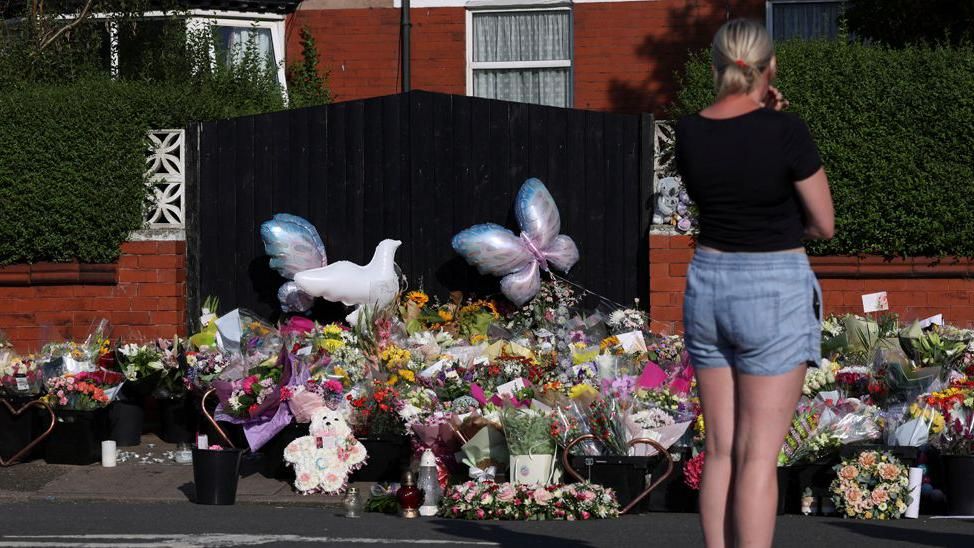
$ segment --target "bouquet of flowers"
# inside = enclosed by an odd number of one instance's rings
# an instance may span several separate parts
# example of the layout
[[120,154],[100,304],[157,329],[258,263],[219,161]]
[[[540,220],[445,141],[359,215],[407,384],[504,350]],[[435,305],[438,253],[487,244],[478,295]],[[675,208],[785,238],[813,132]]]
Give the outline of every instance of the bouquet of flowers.
[[279,383],[282,377],[282,369],[276,362],[264,363],[253,369],[244,378],[229,382],[229,394],[225,399],[221,396],[222,410],[232,417],[244,420],[248,420],[257,418],[268,412],[271,407],[275,408],[280,401]]
[[161,373],[164,369],[163,358],[163,352],[155,345],[141,345],[131,343],[118,347],[118,366],[127,381],[140,381]]
[[830,368],[813,368],[811,367],[807,369],[805,379],[803,384],[802,393],[806,396],[813,399],[821,392],[827,392],[835,390],[836,377]]
[[376,438],[402,435],[405,431],[403,423],[398,413],[403,404],[398,391],[393,387],[374,380],[372,384],[357,393],[353,392],[346,396],[350,407],[348,421],[357,437],[372,437]]
[[180,339],[177,337],[171,340],[159,339],[156,344],[159,350],[162,367],[160,371],[159,381],[155,391],[157,398],[179,398],[185,396],[187,392],[187,384],[183,381],[187,370],[187,363],[185,359]]
[[95,372],[83,372],[76,375],[66,375],[52,378],[47,381],[47,390],[46,401],[52,408],[85,411],[89,411],[108,406],[124,379],[120,374],[113,372],[100,370]]
[[470,481],[448,489],[441,500],[439,513],[441,517],[478,520],[577,520],[618,518],[620,508],[612,491],[596,484],[583,483],[551,486],[505,483],[499,484],[492,481],[476,482]]
[[217,378],[230,363],[230,357],[212,345],[196,351],[187,351],[184,355],[186,367],[182,380],[187,389],[192,391],[205,392],[210,388],[211,382]]
[[833,500],[837,509],[843,516],[864,519],[896,519],[902,517],[911,501],[908,488],[909,480],[909,470],[890,454],[873,451],[866,451],[853,458],[845,459],[834,468],[837,478],[829,485]]
[[945,389],[926,396],[925,406],[934,408],[941,414],[946,425],[934,443],[945,455],[974,455],[974,379],[965,377],[959,377],[950,382]]
[[42,372],[35,361],[30,357],[17,356],[11,351],[5,349],[0,351],[0,395],[15,396],[37,395],[43,390],[44,382]]

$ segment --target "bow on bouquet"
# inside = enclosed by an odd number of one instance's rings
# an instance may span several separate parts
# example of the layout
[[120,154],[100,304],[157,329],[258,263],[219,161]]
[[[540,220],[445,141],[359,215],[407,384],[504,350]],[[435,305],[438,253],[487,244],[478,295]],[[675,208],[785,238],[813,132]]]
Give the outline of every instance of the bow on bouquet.
[[493,419],[474,413],[464,419],[459,427],[454,427],[463,444],[459,452],[455,454],[457,460],[469,467],[471,477],[479,481],[493,480],[494,476],[509,465],[510,455],[507,446],[507,441],[499,424]]

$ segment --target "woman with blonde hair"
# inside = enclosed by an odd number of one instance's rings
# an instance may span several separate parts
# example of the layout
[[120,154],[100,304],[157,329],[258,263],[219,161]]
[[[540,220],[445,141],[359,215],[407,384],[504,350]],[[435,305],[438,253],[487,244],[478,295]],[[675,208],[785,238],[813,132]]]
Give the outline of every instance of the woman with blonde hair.
[[676,162],[688,192],[700,210],[697,248],[689,269],[684,308],[685,342],[695,368],[707,432],[705,465],[700,497],[700,515],[707,547],[766,547],[772,545],[777,501],[776,460],[798,401],[807,365],[816,366],[820,359],[821,291],[804,251],[803,239],[831,239],[834,229],[834,211],[828,183],[817,149],[804,123],[795,115],[781,112],[788,104],[772,83],[777,72],[772,40],[761,23],[740,19],[726,22],[715,35],[711,50],[717,97],[711,106],[678,121],[676,135]]

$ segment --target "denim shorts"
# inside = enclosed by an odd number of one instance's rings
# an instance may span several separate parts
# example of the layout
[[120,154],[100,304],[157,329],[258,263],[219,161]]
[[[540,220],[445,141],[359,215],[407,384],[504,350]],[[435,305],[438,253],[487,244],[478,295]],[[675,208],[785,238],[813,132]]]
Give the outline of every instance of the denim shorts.
[[817,366],[821,357],[821,289],[804,253],[790,252],[750,253],[725,253],[697,250],[689,267],[684,307],[685,344],[695,368],[733,367],[740,373],[751,375],[777,375],[786,373],[803,364]]

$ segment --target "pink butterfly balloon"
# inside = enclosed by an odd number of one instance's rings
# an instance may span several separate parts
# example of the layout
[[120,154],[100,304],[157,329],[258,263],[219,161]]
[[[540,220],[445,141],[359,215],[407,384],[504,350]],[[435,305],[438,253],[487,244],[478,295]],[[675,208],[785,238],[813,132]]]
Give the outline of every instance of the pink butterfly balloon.
[[580,257],[575,243],[570,237],[560,234],[560,216],[553,198],[543,183],[535,178],[530,178],[522,185],[515,199],[515,214],[522,231],[519,237],[508,229],[493,223],[476,225],[460,232],[452,239],[452,247],[481,273],[502,276],[501,287],[503,294],[519,307],[531,300],[540,289],[540,270],[550,271],[550,266],[567,273]]

